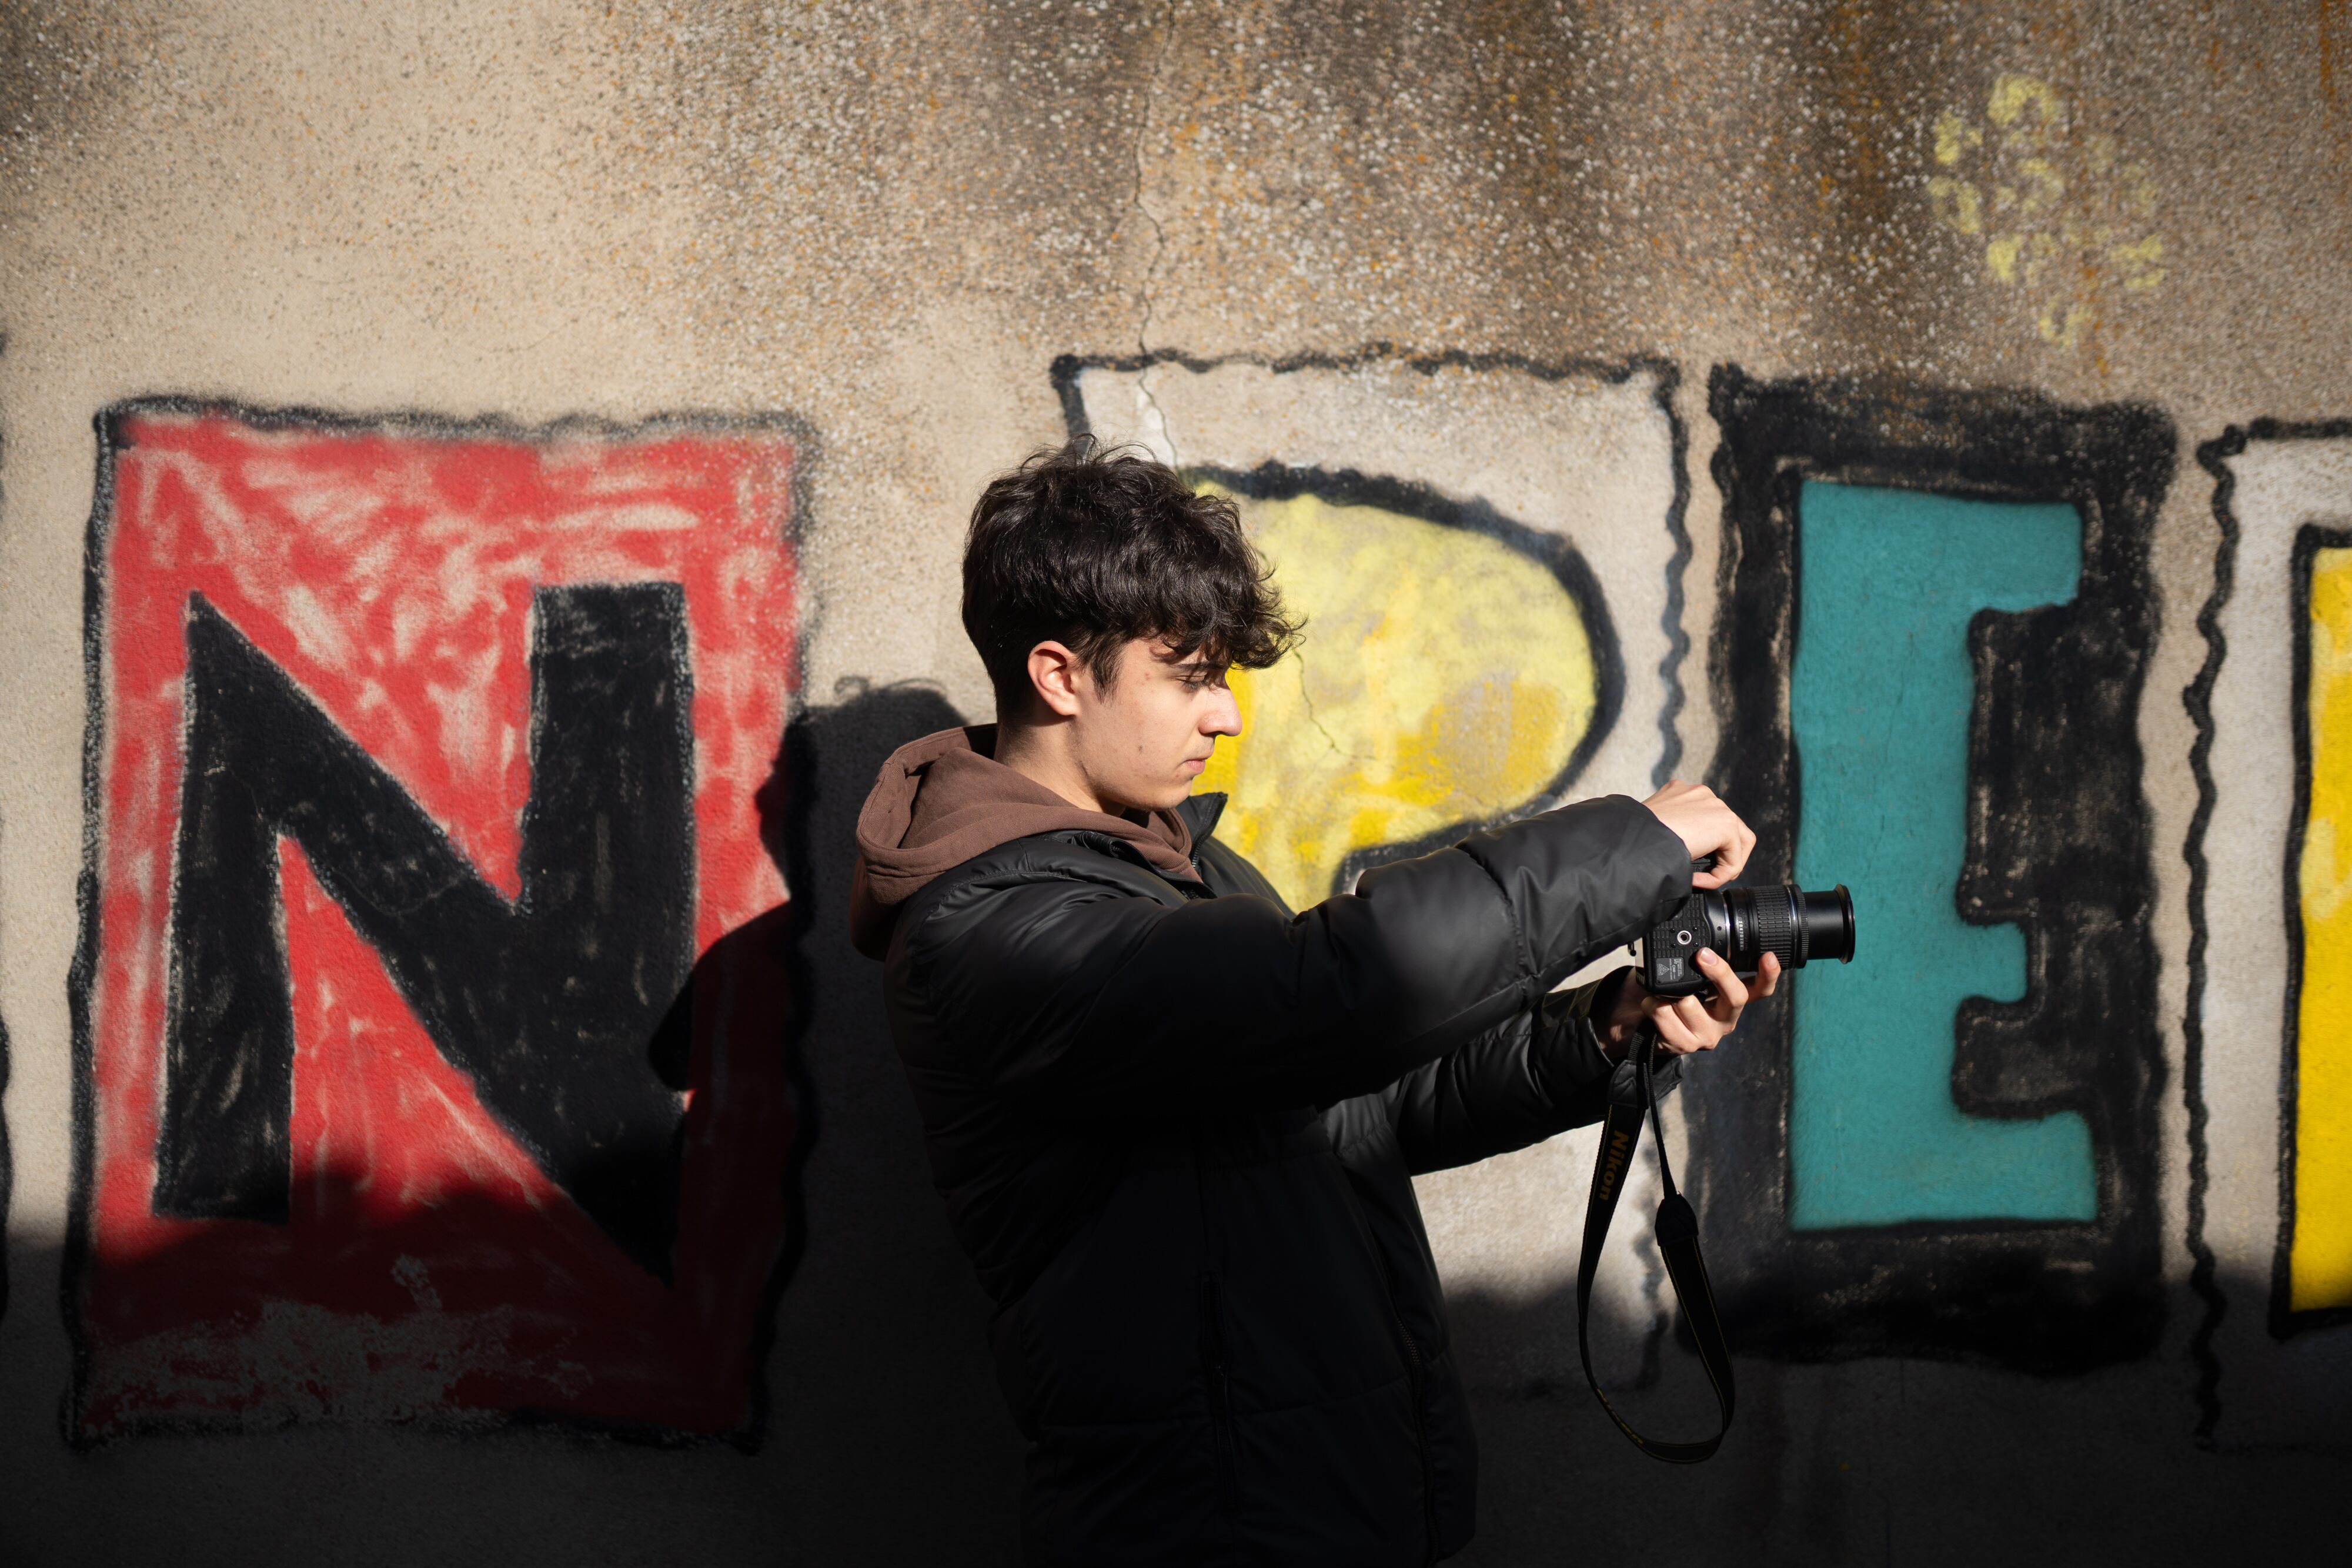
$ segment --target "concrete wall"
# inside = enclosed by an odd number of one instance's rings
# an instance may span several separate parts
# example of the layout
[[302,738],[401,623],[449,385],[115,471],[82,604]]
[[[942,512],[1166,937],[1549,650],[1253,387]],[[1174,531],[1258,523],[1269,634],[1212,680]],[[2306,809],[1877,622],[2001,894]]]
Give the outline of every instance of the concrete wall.
[[[0,1021],[5,1031],[0,1545],[12,1562],[1009,1561],[1020,1450],[983,1359],[984,1303],[943,1226],[874,988],[840,926],[850,819],[882,755],[989,702],[954,610],[962,516],[991,472],[1076,428],[1140,442],[1234,496],[1313,623],[1297,661],[1244,683],[1254,729],[1219,762],[1234,835],[1304,897],[1469,824],[1676,773],[1711,778],[1759,824],[1766,869],[1856,891],[1861,958],[1801,981],[1692,1077],[1670,1126],[1742,1357],[1738,1423],[1708,1467],[1669,1472],[1627,1449],[1580,1386],[1569,1290],[1591,1142],[1575,1136],[1423,1184],[1484,1439],[1481,1563],[1637,1550],[1666,1561],[2165,1560],[2315,1542],[2352,1449],[2352,943],[2337,825],[2352,769],[2337,649],[2352,630],[2352,18],[2341,5],[209,5],[51,3],[0,16]],[[1622,1223],[1603,1294],[1604,1368],[1644,1423],[1704,1414],[1637,1223]]]

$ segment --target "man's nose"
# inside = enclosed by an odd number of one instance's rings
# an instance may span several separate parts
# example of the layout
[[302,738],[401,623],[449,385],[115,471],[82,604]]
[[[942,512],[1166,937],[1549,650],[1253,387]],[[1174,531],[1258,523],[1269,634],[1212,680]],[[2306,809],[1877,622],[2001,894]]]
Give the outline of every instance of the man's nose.
[[1211,704],[1202,721],[1201,732],[1207,735],[1239,736],[1243,728],[1237,700],[1229,689],[1220,689],[1217,694],[1217,700]]

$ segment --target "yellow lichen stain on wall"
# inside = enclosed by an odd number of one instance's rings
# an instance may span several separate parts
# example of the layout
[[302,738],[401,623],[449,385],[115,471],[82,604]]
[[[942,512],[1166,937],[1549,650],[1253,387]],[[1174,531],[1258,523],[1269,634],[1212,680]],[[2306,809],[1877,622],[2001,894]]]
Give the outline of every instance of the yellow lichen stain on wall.
[[2352,1307],[2352,1033],[2346,1021],[2352,1019],[2352,548],[2317,550],[2310,579],[2307,727],[2309,791],[2299,877],[2304,958],[2298,1009],[2293,1093],[2294,1207],[2288,1263],[2292,1311]]
[[1341,505],[1309,493],[1275,501],[1233,496],[1286,602],[1307,620],[1300,647],[1274,668],[1233,674],[1244,727],[1240,737],[1222,740],[1198,788],[1231,795],[1218,835],[1258,865],[1296,908],[1328,896],[1342,862],[1356,850],[1417,839],[1454,824],[1493,819],[1538,797],[1563,768],[1592,722],[1599,691],[1593,649],[1578,604],[1548,565],[1489,534],[1365,505]]
[[1927,187],[1935,222],[1981,243],[1985,274],[1992,282],[2021,292],[2033,310],[2036,333],[2052,345],[2072,349],[2110,316],[2118,298],[2150,294],[2165,280],[2166,244],[2155,227],[2158,186],[2145,163],[2126,160],[2114,135],[2084,132],[2068,104],[2046,81],[2014,72],[1996,78],[1980,118],[1947,110],[1933,125],[1933,165]]

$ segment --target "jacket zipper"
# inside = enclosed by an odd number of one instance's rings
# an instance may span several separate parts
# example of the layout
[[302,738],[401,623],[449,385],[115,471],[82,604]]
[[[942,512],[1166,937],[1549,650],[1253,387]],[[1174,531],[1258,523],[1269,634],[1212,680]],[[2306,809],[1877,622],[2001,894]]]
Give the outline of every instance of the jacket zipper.
[[1218,1285],[1215,1276],[1203,1272],[1200,1277],[1201,1351],[1205,1388],[1210,1406],[1213,1439],[1216,1453],[1220,1494],[1230,1517],[1237,1504],[1237,1481],[1229,1383],[1224,1361]]

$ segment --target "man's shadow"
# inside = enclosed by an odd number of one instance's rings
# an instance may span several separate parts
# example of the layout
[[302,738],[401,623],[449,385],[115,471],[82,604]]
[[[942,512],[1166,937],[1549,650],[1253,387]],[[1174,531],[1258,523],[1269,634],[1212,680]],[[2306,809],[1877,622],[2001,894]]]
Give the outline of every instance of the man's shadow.
[[[784,876],[790,902],[721,940],[782,944],[791,1004],[787,1037],[801,1113],[793,1167],[792,1252],[781,1275],[768,1353],[769,1441],[782,1457],[795,1540],[812,1561],[975,1561],[991,1559],[996,1533],[1010,1555],[1020,1469],[1020,1443],[996,1387],[985,1348],[986,1301],[950,1230],[924,1155],[919,1120],[887,1027],[881,967],[851,947],[846,921],[857,816],[882,762],[908,740],[966,722],[935,687],[843,682],[830,706],[807,707],[789,727],[771,776],[757,797],[763,845]],[[877,1477],[921,1478],[887,1510],[874,1507]]]

